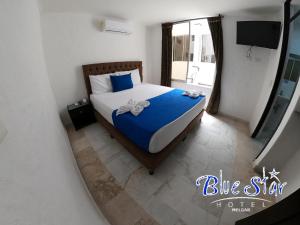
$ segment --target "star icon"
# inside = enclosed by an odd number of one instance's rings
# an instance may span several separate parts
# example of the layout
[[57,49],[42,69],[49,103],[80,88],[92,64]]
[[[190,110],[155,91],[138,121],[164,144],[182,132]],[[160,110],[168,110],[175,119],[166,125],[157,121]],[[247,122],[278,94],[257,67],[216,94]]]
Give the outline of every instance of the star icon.
[[281,172],[276,172],[275,168],[272,168],[274,169],[270,172],[267,172],[271,175],[270,179],[274,178],[280,182],[279,178],[276,176]]

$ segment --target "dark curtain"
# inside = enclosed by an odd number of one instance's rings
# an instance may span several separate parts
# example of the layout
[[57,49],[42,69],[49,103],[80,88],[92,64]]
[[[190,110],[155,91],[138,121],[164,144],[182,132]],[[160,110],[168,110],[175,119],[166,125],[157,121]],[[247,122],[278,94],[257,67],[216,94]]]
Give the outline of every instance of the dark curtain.
[[171,23],[166,23],[162,24],[162,50],[161,69],[161,85],[166,86],[171,86],[171,82],[172,64],[172,30],[173,24]]
[[210,114],[217,114],[218,112],[221,96],[221,79],[222,75],[223,57],[223,34],[222,27],[221,16],[217,17],[212,17],[207,19],[210,29],[214,48],[214,52],[216,60],[216,72],[215,81],[211,95],[210,100],[207,106],[206,111]]

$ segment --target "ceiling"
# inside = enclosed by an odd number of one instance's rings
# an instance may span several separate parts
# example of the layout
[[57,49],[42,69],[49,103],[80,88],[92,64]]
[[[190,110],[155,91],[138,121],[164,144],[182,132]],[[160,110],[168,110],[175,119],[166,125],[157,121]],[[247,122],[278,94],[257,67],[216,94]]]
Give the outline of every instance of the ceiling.
[[[240,14],[247,15],[267,15],[276,12],[278,12],[283,4],[284,0],[180,0],[182,1],[176,0],[40,0],[40,7],[42,12],[75,12],[86,13],[129,20],[139,22],[146,24],[152,24],[185,19],[212,16],[219,14],[230,15]],[[293,2],[300,2],[300,0],[294,0]]]

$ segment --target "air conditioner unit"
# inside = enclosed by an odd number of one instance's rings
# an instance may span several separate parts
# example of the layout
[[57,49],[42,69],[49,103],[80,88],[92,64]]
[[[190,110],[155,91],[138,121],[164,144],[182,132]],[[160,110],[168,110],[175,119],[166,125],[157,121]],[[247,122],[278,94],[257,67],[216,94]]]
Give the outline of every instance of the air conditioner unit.
[[131,27],[129,23],[128,22],[115,20],[109,19],[105,19],[102,23],[102,31],[111,32],[113,32],[125,34],[131,34]]

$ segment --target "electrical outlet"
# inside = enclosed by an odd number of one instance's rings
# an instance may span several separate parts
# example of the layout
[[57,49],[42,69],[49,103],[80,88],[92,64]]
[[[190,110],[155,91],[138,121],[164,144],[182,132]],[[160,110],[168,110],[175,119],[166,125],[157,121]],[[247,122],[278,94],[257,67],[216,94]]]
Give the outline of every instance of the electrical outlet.
[[6,136],[8,132],[5,126],[1,121],[0,119],[0,145],[2,143]]

